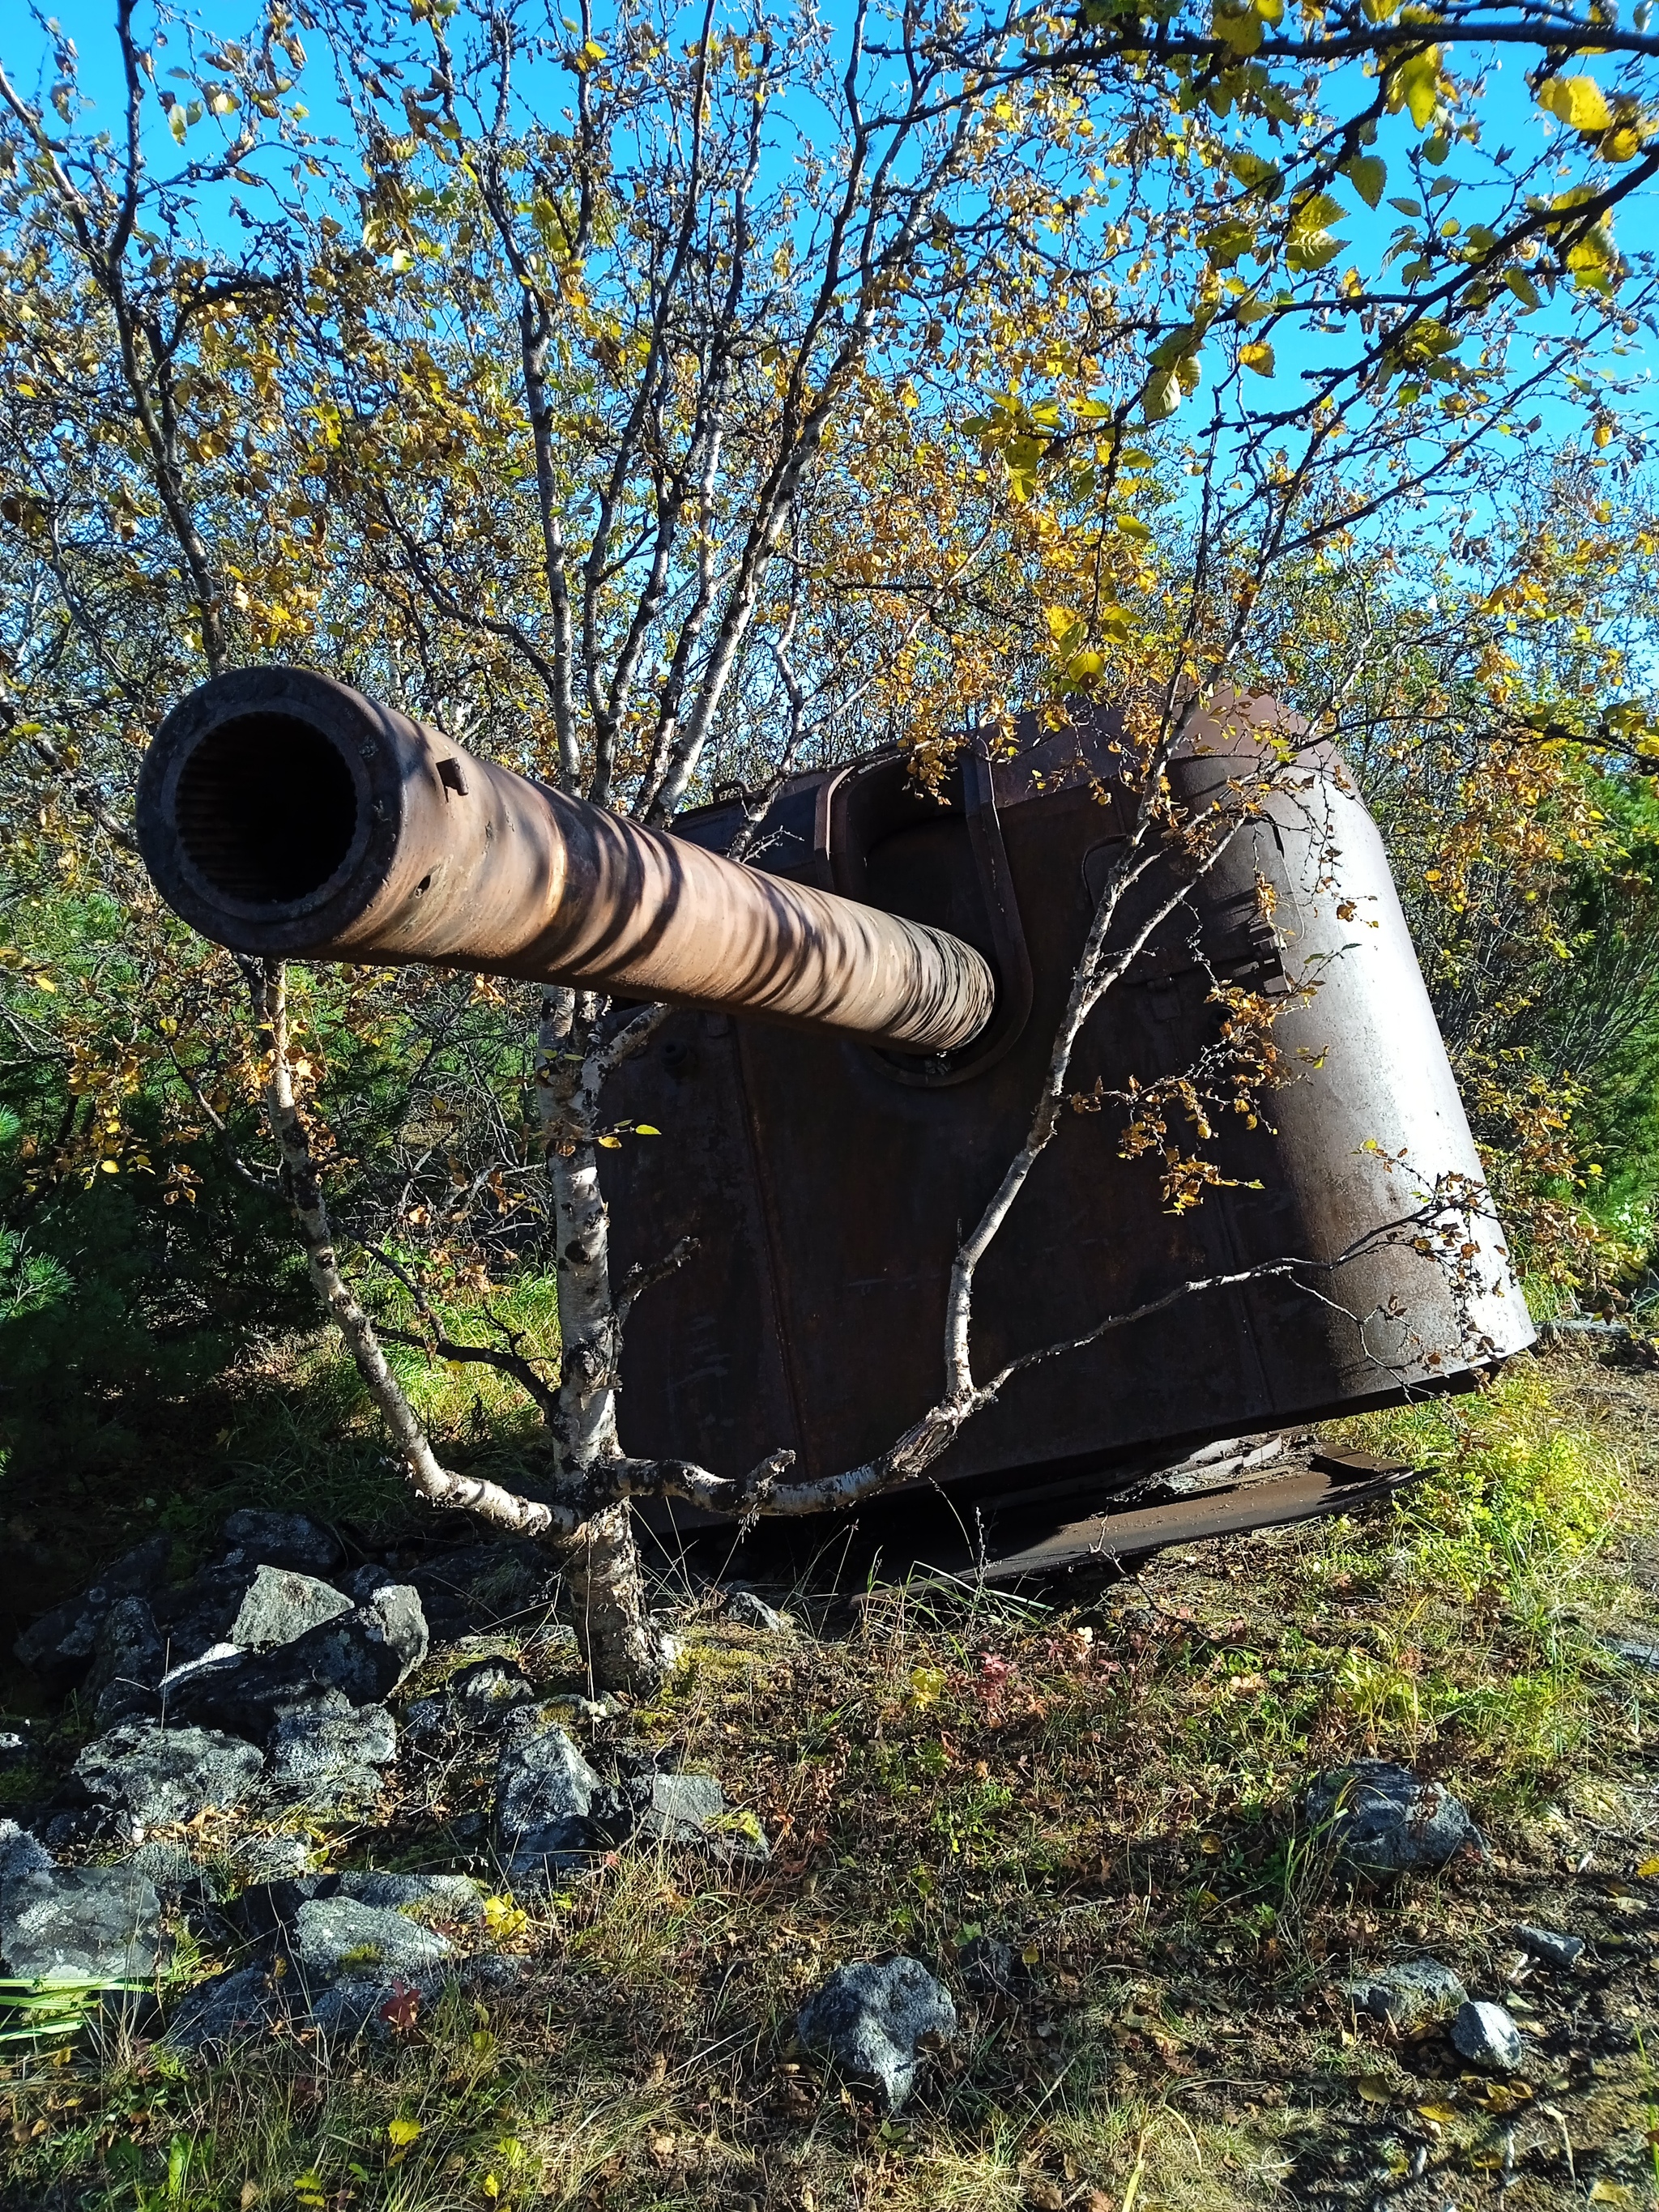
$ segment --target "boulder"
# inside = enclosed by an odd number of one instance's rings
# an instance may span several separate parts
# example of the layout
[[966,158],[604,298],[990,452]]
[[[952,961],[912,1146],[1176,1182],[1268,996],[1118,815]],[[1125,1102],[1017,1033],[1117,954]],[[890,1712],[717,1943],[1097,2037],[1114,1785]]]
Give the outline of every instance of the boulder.
[[1321,1773],[1308,1789],[1305,1815],[1314,1830],[1334,1841],[1340,1863],[1352,1872],[1372,1876],[1393,1875],[1409,1869],[1441,1868],[1463,1849],[1484,1850],[1482,1838],[1461,1801],[1438,1782],[1418,1778],[1409,1769],[1389,1762],[1367,1761]]
[[831,2058],[845,2073],[878,2087],[890,2112],[896,2111],[906,2101],[913,2087],[923,2045],[942,2043],[954,2037],[958,2024],[955,2007],[948,1991],[918,1960],[902,1955],[878,1961],[860,1960],[841,1966],[799,2011],[795,2026],[803,2045]]
[[230,1514],[221,1530],[227,1565],[284,1568],[323,1577],[343,1559],[343,1547],[330,1531],[302,1515],[246,1508]]
[[771,1607],[753,1590],[740,1586],[732,1589],[727,1597],[725,1608],[726,1618],[735,1625],[770,1634],[786,1634],[793,1632],[794,1625],[791,1616]]
[[245,1595],[228,1633],[228,1643],[240,1649],[258,1650],[290,1644],[308,1631],[353,1608],[353,1601],[326,1583],[297,1571],[260,1565]]
[[332,1690],[355,1708],[377,1705],[388,1696],[427,1654],[427,1631],[418,1597],[410,1587],[393,1584],[379,1589],[363,1604],[343,1613],[271,1650],[210,1666],[169,1688],[169,1706],[188,1720],[210,1723],[261,1741],[271,1733],[282,1708],[306,1704]]
[[1524,1923],[1516,1925],[1510,1931],[1516,1943],[1533,1958],[1555,1969],[1570,1969],[1582,1956],[1586,1948],[1584,1939],[1573,1935]]
[[249,1565],[216,1565],[204,1569],[187,1582],[156,1595],[152,1600],[153,1611],[167,1645],[170,1668],[175,1668],[196,1659],[208,1650],[228,1647],[233,1626],[257,1571]]
[[514,1662],[491,1657],[463,1667],[447,1680],[440,1693],[410,1706],[404,1717],[405,1730],[416,1744],[438,1747],[466,1733],[498,1728],[518,1711],[538,1701],[535,1687]]
[[494,1819],[499,1846],[512,1875],[524,1878],[570,1865],[592,1851],[606,1848],[631,1826],[630,1809],[623,1794],[593,1771],[562,1729],[550,1727],[507,1744],[497,1761]]
[[8,1881],[50,1869],[53,1863],[50,1852],[34,1835],[9,1819],[0,1819],[0,1887]]
[[1454,2046],[1463,2057],[1486,2070],[1508,2073],[1517,2069],[1524,2057],[1524,2045],[1517,2026],[1505,2008],[1492,2002],[1473,2002],[1464,2003],[1455,2016],[1450,2033]]
[[235,1737],[198,1728],[163,1729],[149,1723],[126,1723],[83,1748],[71,1771],[70,1786],[76,1798],[121,1817],[126,1826],[140,1828],[186,1822],[209,1806],[228,1810],[241,1802],[254,1789],[264,1771],[264,1758],[258,1747]]
[[1451,2014],[1467,2002],[1468,1992],[1458,1975],[1436,1960],[1425,1958],[1402,1961],[1352,1978],[1343,1984],[1343,1990],[1355,2011],[1381,2020],[1401,2033],[1410,2033]]
[[397,1910],[378,1907],[338,1893],[301,1904],[287,1935],[288,1953],[309,1992],[341,1980],[365,1978],[382,1983],[428,1971],[452,1954],[449,1941]]
[[0,1774],[11,1772],[27,1765],[33,1755],[33,1747],[25,1723],[0,1727]]
[[166,1573],[172,1547],[172,1539],[160,1534],[135,1547],[106,1570],[98,1583],[36,1620],[16,1642],[14,1651],[21,1664],[64,1691],[82,1680],[91,1666],[97,1626],[103,1615],[121,1595],[147,1594],[158,1589]]
[[423,1875],[394,1873],[369,1869],[344,1871],[338,1878],[338,1894],[374,1909],[397,1911],[416,1917],[479,1923],[483,1918],[483,1886],[468,1876],[452,1874]]
[[635,1838],[678,1844],[696,1844],[727,1863],[743,1860],[765,1862],[770,1856],[767,1841],[752,1815],[732,1814],[716,1778],[704,1774],[647,1771],[626,1778],[622,1787],[633,1813]]
[[269,1965],[254,1965],[215,1976],[190,1990],[175,2013],[162,2040],[170,2047],[193,2051],[228,2047],[264,2036],[287,2013],[283,1986]]
[[94,1718],[100,1729],[106,1729],[130,1716],[158,1711],[157,1688],[167,1668],[167,1651],[147,1599],[134,1594],[119,1597],[101,1617],[94,1634],[92,1664],[86,1680],[86,1693],[93,1701]]
[[149,1979],[156,1971],[161,1948],[160,1903],[154,1885],[130,1867],[66,1868],[49,1866],[7,1875],[0,1881],[0,1959],[14,1978],[116,1983]]
[[380,1770],[395,1759],[398,1732],[391,1715],[380,1705],[353,1706],[339,1691],[330,1689],[301,1703],[278,1707],[270,1738],[270,1784],[273,1795],[283,1802],[325,1810],[371,1802],[379,1796],[383,1779]]

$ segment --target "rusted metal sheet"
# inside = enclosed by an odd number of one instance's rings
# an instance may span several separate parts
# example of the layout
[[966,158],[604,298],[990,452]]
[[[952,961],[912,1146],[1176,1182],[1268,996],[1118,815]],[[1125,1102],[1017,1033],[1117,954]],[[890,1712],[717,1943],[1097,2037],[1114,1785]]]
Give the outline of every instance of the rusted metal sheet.
[[167,901],[202,933],[245,953],[378,963],[415,961],[591,988],[684,1005],[741,1008],[747,1015],[866,1038],[917,1054],[948,1051],[982,1032],[993,1014],[994,982],[982,957],[938,929],[745,866],[526,780],[325,677],[301,670],[262,667],[220,677],[191,694],[168,717],[146,757],[138,793],[137,830],[145,863]]
[[1066,1522],[1023,1542],[1014,1528],[994,1530],[989,1556],[982,1559],[951,1550],[927,1554],[922,1565],[995,1584],[1042,1582],[1091,1569],[1112,1570],[1152,1550],[1280,1527],[1332,1514],[1355,1511],[1389,1498],[1419,1475],[1406,1462],[1369,1460],[1366,1455],[1315,1455],[1311,1464],[1150,1505],[1096,1513]]
[[[1020,1143],[1101,884],[1130,817],[1113,784],[1116,758],[1105,728],[1027,738],[1016,759],[967,763],[939,805],[908,790],[902,761],[879,758],[793,783],[775,811],[769,865],[930,921],[977,947],[998,975],[998,1012],[976,1041],[929,1064],[809,1035],[784,1036],[738,1023],[719,1055],[707,1049],[702,1018],[674,1018],[653,1054],[623,1072],[617,1109],[659,1125],[665,1139],[623,1152],[610,1176],[619,1265],[649,1260],[685,1234],[701,1239],[696,1255],[641,1309],[629,1348],[624,1417],[630,1450],[702,1457],[718,1443],[722,1468],[793,1448],[804,1476],[827,1476],[878,1453],[939,1395],[949,1261]],[[1229,1115],[1206,1149],[1233,1182],[1181,1216],[1164,1210],[1156,1159],[1124,1162],[1109,1116],[1069,1116],[981,1270],[975,1314],[977,1372],[1166,1295],[1183,1282],[1291,1255],[1322,1263],[1413,1211],[1439,1178],[1482,1176],[1374,824],[1335,760],[1316,755],[1243,834],[1101,1006],[1083,1035],[1071,1089],[1176,1073],[1214,1036],[1218,981],[1285,997],[1304,975],[1320,981],[1311,1003],[1283,1011],[1274,1031],[1297,1072],[1252,1127]],[[1496,1224],[1480,1219],[1466,1283],[1406,1243],[1381,1241],[1343,1270],[1199,1295],[1019,1376],[964,1430],[933,1472],[960,1495],[993,1498],[1091,1490],[1215,1437],[1290,1426],[1453,1388],[1532,1340]],[[764,1269],[777,1322],[764,1345],[733,1335],[725,1371],[696,1382],[689,1340],[732,1269]],[[749,1161],[766,1236],[734,1254],[718,1197],[687,1149],[696,1131],[699,1154]],[[1176,794],[1192,802],[1243,763],[1220,747],[1176,764]],[[677,833],[720,847],[741,818],[735,805],[682,817]],[[1159,861],[1125,928],[1174,882],[1175,860]]]

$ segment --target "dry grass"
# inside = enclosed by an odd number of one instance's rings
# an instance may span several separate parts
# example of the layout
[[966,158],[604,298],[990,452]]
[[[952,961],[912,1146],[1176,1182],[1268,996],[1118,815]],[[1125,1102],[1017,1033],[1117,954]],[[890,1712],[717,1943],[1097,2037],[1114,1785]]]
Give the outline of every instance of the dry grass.
[[[627,1854],[566,1886],[513,1940],[529,1964],[523,1988],[484,2007],[453,1998],[393,2042],[333,2047],[289,2033],[210,2067],[107,2027],[106,2045],[13,2068],[0,2093],[14,2139],[5,2206],[214,2212],[256,2204],[434,2212],[464,2207],[766,2208],[766,2212],[1206,2212],[1266,2204],[1524,2207],[1653,2202],[1647,1965],[1659,1887],[1637,1870],[1659,1849],[1654,1691],[1597,1640],[1612,1626],[1653,1632],[1659,1390],[1644,1370],[1561,1361],[1516,1369],[1490,1397],[1369,1425],[1441,1470],[1393,1511],[1163,1556],[1064,1617],[972,1593],[887,1591],[856,1610],[818,1607],[817,1633],[778,1642],[702,1620],[672,1692],[609,1730],[672,1749],[758,1814],[775,1845],[770,1869],[745,1875],[686,1855]],[[1310,1772],[1346,1757],[1398,1756],[1452,1780],[1484,1821],[1494,1856],[1376,1893],[1346,1889],[1293,1811]],[[795,2047],[793,2012],[835,1963],[902,1947],[953,1984],[964,2028],[896,2121]],[[1438,2036],[1401,2045],[1351,2015],[1337,1986],[1346,1969],[1428,1947],[1533,2030],[1524,2096],[1485,2092]],[[412,1802],[458,1819],[480,1802],[485,1771],[462,1764],[331,1847],[337,1857],[415,1858],[424,1834]],[[1505,1926],[1547,1920],[1594,1937],[1594,1966],[1510,1985]],[[956,1960],[976,1931],[1011,1940],[1029,1979],[1016,1999],[973,2000]],[[527,1654],[556,1689],[556,1646]]]

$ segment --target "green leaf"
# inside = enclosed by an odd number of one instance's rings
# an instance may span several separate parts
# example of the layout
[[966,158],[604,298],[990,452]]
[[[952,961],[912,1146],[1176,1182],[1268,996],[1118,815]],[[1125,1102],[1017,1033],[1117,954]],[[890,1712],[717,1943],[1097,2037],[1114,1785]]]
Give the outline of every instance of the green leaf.
[[1525,270],[1504,270],[1504,283],[1529,314],[1540,303],[1537,295],[1537,287]]
[[1395,197],[1389,198],[1389,204],[1407,216],[1420,218],[1424,210],[1417,200],[1407,198]]
[[1380,204],[1387,179],[1386,163],[1380,156],[1361,155],[1355,157],[1344,165],[1343,173],[1352,184],[1367,206],[1376,210]]

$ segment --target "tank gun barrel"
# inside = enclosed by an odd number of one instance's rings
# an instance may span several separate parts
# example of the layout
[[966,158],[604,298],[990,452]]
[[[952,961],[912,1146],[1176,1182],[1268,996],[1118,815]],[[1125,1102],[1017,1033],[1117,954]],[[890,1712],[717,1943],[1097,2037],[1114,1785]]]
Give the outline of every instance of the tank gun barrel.
[[730,1012],[931,1055],[963,1046],[987,1025],[995,994],[992,972],[979,951],[946,933],[741,864],[622,817],[472,755],[434,730],[317,672],[264,666],[219,676],[188,695],[166,719],[145,759],[138,787],[137,834],[143,857],[162,896],[201,934],[247,955],[381,964],[417,962]]

